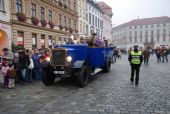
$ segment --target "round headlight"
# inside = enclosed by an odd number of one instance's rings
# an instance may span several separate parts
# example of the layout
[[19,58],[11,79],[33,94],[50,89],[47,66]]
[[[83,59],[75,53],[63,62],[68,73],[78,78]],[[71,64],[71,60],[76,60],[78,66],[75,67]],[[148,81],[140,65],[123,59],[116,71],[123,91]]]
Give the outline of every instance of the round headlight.
[[46,61],[49,62],[50,61],[50,57],[46,57]]
[[67,59],[68,62],[71,62],[72,61],[72,57],[70,56],[68,56]]

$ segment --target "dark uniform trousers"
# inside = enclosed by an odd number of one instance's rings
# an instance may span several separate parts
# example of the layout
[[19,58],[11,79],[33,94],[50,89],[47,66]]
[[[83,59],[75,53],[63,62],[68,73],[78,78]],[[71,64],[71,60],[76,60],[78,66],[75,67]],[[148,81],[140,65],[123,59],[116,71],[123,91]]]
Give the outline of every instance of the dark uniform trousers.
[[136,84],[138,84],[139,78],[140,66],[142,65],[138,64],[131,64],[131,81],[135,80],[134,79],[134,74],[136,71],[136,80],[135,78]]

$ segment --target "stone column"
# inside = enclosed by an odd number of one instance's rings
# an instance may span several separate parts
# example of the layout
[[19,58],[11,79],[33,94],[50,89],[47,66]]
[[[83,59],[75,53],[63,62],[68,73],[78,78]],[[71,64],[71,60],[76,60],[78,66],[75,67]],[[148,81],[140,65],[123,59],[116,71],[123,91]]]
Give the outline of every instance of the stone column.
[[24,32],[24,45],[25,49],[29,49],[32,50],[32,34],[29,32]]
[[48,48],[49,47],[48,40],[48,35],[45,35],[45,48]]
[[37,48],[41,48],[41,34],[37,34]]

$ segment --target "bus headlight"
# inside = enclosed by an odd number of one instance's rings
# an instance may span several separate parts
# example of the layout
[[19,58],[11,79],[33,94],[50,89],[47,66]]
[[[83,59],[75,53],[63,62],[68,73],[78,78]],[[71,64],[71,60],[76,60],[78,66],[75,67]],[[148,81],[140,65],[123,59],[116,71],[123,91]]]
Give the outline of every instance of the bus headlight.
[[49,62],[50,62],[50,57],[46,57],[46,61]]
[[72,61],[72,57],[70,56],[69,56],[66,58],[67,62],[71,62]]

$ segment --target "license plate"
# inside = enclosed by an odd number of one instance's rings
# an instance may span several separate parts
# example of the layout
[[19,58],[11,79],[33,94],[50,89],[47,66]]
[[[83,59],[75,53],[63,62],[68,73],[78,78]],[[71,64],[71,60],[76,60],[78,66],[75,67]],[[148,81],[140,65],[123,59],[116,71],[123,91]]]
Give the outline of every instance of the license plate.
[[54,71],[54,74],[65,74],[65,72],[63,71]]

